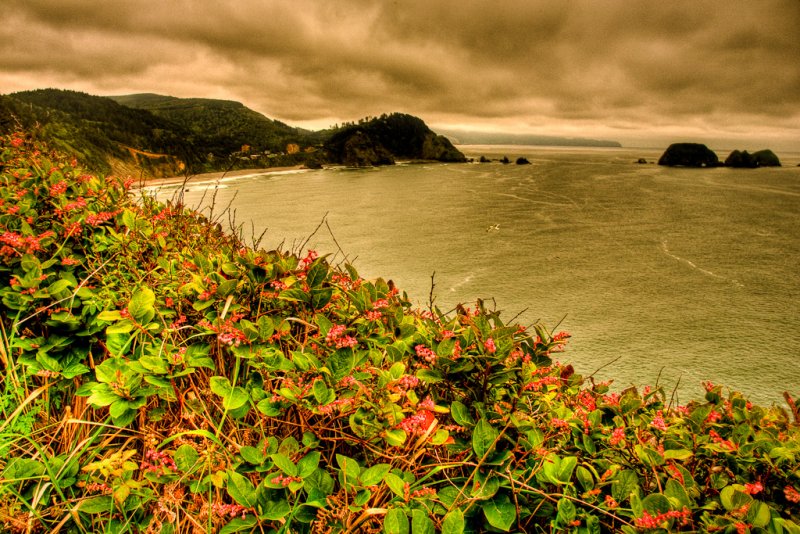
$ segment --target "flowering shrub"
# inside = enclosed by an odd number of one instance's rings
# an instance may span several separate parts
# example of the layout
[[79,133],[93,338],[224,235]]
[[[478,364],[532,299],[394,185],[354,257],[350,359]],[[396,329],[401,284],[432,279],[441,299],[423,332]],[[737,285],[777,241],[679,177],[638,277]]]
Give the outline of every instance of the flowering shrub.
[[0,288],[3,421],[0,425],[0,526],[7,532],[85,531],[144,532],[480,532],[484,531],[655,532],[673,531],[800,532],[800,443],[796,424],[782,408],[754,406],[739,394],[708,383],[705,398],[676,407],[660,389],[613,391],[551,358],[563,350],[569,334],[504,324],[497,313],[479,306],[452,314],[416,309],[390,282],[362,280],[352,266],[333,267],[324,255],[254,250],[202,217],[179,206],[132,200],[129,182],[92,175],[18,134],[0,142]]

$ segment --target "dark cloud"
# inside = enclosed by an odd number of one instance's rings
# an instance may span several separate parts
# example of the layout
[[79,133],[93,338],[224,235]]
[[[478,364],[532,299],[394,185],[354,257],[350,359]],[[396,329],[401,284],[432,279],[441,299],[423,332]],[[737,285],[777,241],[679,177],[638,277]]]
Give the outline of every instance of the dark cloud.
[[543,132],[605,135],[678,131],[797,138],[800,121],[800,37],[800,3],[796,0],[743,1],[673,0],[669,2],[504,0],[492,1],[413,0],[378,2],[363,0],[229,1],[153,0],[6,0],[0,19],[0,92],[47,86],[66,87],[104,94],[143,91],[237,99],[268,115],[292,123],[347,120],[394,110],[417,113],[430,123],[538,130]]

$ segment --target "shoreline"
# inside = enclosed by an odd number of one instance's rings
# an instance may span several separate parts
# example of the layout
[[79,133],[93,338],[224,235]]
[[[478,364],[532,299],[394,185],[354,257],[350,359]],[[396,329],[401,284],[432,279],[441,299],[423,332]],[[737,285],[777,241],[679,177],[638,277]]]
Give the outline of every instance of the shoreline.
[[188,176],[176,176],[160,178],[154,178],[140,181],[139,188],[169,186],[199,182],[205,182],[245,176],[267,174],[308,169],[303,165],[296,165],[294,166],[268,167],[266,168],[241,169],[229,171],[222,171],[196,174]]

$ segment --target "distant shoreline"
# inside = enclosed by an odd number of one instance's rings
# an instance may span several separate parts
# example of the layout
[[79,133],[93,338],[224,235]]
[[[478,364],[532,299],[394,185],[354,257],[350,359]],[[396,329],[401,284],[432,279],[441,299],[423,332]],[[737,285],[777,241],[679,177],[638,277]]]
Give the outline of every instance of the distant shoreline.
[[204,182],[251,175],[258,175],[308,169],[303,165],[297,165],[293,166],[273,167],[262,168],[242,169],[195,174],[187,176],[177,176],[161,178],[155,178],[144,180],[140,182],[140,187],[153,187],[168,186],[198,182]]

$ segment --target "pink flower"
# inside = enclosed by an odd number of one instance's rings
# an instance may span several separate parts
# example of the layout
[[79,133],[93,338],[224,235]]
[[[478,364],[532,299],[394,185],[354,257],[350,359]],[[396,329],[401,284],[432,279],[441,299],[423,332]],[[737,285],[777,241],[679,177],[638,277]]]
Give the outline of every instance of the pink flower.
[[650,425],[654,428],[661,431],[667,431],[667,426],[663,417],[663,414],[661,410],[659,410],[656,415],[653,419]]
[[625,440],[625,429],[622,427],[618,427],[613,430],[609,443],[613,446],[616,445],[621,441]]
[[749,483],[745,484],[745,493],[752,495],[758,494],[760,492],[764,489],[762,484],[759,481],[754,483]]
[[794,487],[786,485],[784,489],[784,494],[787,500],[794,503],[800,503],[800,494]]
[[66,181],[62,180],[50,187],[49,194],[52,197],[56,197],[61,195],[66,192],[67,186]]
[[418,357],[423,360],[433,365],[436,362],[437,356],[435,352],[429,348],[421,344],[415,345],[415,351]]
[[489,338],[484,342],[484,346],[487,351],[491,354],[497,353],[496,352],[496,346],[493,339]]

